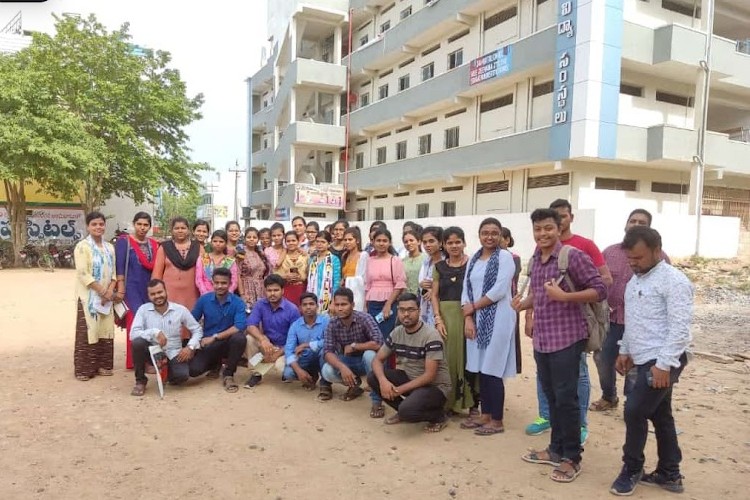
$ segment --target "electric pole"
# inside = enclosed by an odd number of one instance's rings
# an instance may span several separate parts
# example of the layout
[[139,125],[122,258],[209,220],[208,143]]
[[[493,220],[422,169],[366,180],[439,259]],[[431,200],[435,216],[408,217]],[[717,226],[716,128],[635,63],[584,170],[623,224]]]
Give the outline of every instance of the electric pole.
[[238,218],[239,212],[238,207],[239,203],[238,198],[238,186],[240,173],[245,171],[240,168],[238,160],[236,160],[234,169],[230,168],[228,172],[233,172],[235,175],[234,192],[234,220],[239,222],[239,216]]

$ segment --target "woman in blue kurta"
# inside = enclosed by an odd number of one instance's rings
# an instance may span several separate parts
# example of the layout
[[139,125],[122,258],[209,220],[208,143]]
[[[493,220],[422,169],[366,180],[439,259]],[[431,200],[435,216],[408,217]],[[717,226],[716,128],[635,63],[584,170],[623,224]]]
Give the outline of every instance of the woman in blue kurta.
[[313,293],[318,297],[320,314],[327,314],[330,307],[333,301],[333,294],[340,285],[341,281],[341,266],[339,258],[331,253],[329,249],[333,237],[327,231],[320,231],[315,240],[316,254],[310,258],[308,269],[307,291]]
[[143,304],[149,302],[147,292],[147,284],[151,278],[158,247],[157,241],[147,236],[152,224],[151,216],[145,212],[137,212],[133,219],[134,235],[124,235],[117,240],[115,247],[117,281],[125,283],[124,294],[122,285],[118,282],[118,296],[124,300],[129,310],[125,318],[126,336],[126,369],[132,369],[133,365],[130,346],[130,329],[137,309]]

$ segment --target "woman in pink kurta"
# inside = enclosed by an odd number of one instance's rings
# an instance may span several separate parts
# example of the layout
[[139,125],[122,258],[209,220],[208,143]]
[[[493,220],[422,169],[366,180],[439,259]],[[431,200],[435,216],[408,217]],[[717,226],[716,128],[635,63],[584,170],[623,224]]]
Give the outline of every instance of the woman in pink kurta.
[[255,227],[250,227],[245,230],[244,247],[241,251],[237,250],[236,256],[240,277],[238,285],[239,294],[243,299],[247,305],[247,309],[252,309],[256,302],[265,297],[263,282],[264,278],[269,274],[269,265],[265,256],[259,246],[259,236],[258,231]]
[[271,246],[264,249],[264,253],[272,270],[279,266],[284,249],[284,236],[285,232],[283,224],[275,223],[271,227],[270,231],[271,241]]
[[369,257],[366,272],[365,283],[367,312],[375,318],[384,337],[388,338],[395,325],[396,313],[395,314],[396,298],[406,289],[406,275],[402,260],[395,256],[391,244],[391,233],[385,229],[379,229],[373,233],[374,254]]
[[192,309],[199,296],[198,289],[195,282],[196,266],[200,256],[200,242],[190,239],[188,220],[182,217],[176,217],[170,223],[171,239],[164,242],[159,248],[156,255],[156,259],[152,273],[152,278],[164,280],[169,301],[184,305],[187,309]]
[[222,230],[217,230],[212,234],[211,241],[211,245],[212,249],[210,253],[204,253],[196,268],[196,277],[195,281],[201,296],[214,290],[212,280],[213,270],[218,267],[223,267],[229,269],[231,273],[231,280],[229,288],[230,293],[234,293],[238,285],[238,274],[236,260],[226,255],[226,250],[228,239],[226,231]]

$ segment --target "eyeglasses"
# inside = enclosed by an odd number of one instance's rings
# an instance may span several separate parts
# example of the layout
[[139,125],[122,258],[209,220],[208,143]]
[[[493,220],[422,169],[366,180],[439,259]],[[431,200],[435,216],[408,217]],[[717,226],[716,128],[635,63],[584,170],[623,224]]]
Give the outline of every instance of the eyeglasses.
[[480,232],[480,237],[488,237],[499,238],[501,234],[500,232],[495,232],[484,231]]
[[419,308],[402,308],[400,307],[396,310],[400,313],[411,313],[418,312],[419,310]]

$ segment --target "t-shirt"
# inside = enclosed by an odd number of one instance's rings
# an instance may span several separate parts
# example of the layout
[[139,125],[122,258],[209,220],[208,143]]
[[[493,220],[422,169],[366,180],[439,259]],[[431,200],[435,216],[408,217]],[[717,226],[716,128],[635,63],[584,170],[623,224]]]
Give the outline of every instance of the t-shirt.
[[591,240],[579,235],[573,234],[569,239],[559,241],[564,245],[571,246],[580,250],[587,254],[591,259],[594,265],[597,269],[600,268],[606,264],[604,257],[595,243]]
[[441,390],[447,397],[451,389],[451,380],[446,364],[443,340],[439,333],[432,327],[424,323],[421,328],[413,333],[407,333],[402,325],[397,326],[381,348],[388,355],[396,353],[396,368],[405,372],[411,381],[425,373],[425,359],[438,361],[437,375],[431,384]]

